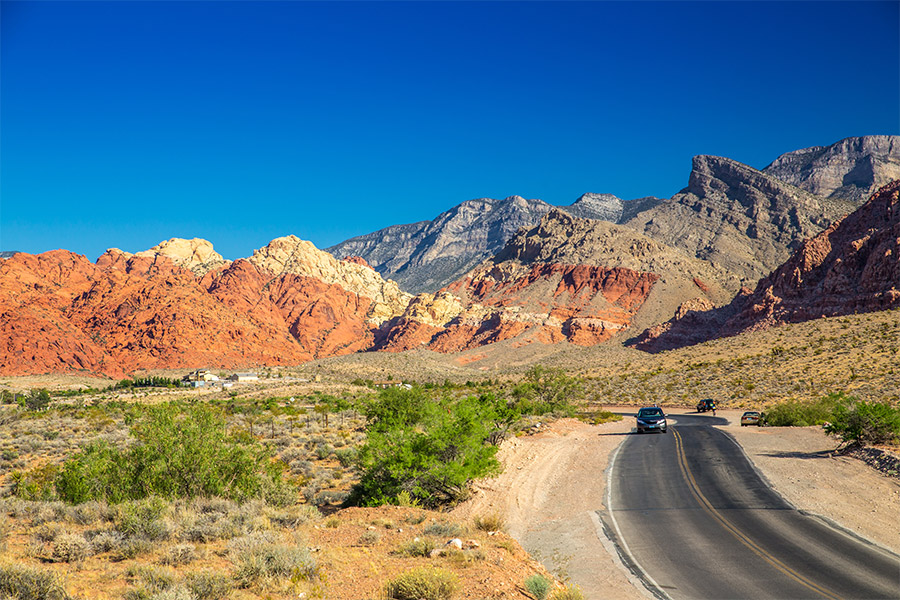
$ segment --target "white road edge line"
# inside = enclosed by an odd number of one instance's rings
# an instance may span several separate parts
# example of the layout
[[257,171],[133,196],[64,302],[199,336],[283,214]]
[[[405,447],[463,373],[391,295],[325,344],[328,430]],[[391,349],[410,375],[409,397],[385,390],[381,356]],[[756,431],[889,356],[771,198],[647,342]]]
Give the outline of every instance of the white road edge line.
[[619,451],[623,444],[619,444],[614,451],[611,457],[607,470],[606,495],[606,504],[609,516],[614,526],[618,541],[629,558],[632,563],[640,569],[641,573],[638,577],[653,585],[657,592],[670,600],[672,599],[638,562],[630,550],[622,534],[615,516],[611,500],[611,496],[612,474]]

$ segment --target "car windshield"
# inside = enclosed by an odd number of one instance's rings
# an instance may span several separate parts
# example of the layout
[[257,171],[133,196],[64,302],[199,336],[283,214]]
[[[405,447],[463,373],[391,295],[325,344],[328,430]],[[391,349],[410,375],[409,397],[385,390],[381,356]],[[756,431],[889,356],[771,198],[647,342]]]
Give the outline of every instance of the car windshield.
[[639,410],[638,417],[644,417],[663,416],[662,409],[658,408],[643,408]]
[[746,412],[745,411],[744,416],[749,417],[754,417],[759,416],[759,413],[757,412]]

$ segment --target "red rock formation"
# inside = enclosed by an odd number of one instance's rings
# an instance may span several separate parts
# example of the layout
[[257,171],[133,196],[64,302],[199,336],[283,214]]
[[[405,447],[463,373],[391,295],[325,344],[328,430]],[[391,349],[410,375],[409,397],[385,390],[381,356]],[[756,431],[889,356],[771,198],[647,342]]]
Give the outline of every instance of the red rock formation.
[[299,363],[310,359],[365,350],[373,344],[372,299],[346,290],[340,285],[286,271],[277,275],[244,259],[224,265],[200,277],[161,254],[132,255],[111,249],[92,264],[81,256],[60,250],[39,255],[18,254],[0,262],[0,331],[4,340],[0,349],[0,374],[11,375],[56,372],[86,371],[118,378],[140,369],[177,368],[204,366],[232,368]]
[[533,329],[539,341],[552,344],[565,339],[580,345],[593,345],[608,340],[626,327],[649,294],[658,276],[651,273],[641,273],[624,268],[609,268],[592,265],[567,265],[552,263],[523,264],[503,261],[477,268],[464,279],[453,283],[446,289],[462,298],[457,314],[448,322],[438,323],[429,312],[427,320],[411,314],[392,320],[379,333],[374,347],[379,350],[400,351],[424,346],[439,352],[456,352],[513,338]]

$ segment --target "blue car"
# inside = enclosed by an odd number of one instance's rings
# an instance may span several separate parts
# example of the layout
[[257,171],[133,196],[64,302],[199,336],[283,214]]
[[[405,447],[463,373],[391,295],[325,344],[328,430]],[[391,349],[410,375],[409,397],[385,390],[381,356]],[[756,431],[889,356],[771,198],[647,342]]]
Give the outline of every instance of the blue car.
[[637,432],[642,433],[646,431],[660,431],[663,433],[667,433],[667,421],[662,409],[658,407],[645,407],[639,409],[636,419]]

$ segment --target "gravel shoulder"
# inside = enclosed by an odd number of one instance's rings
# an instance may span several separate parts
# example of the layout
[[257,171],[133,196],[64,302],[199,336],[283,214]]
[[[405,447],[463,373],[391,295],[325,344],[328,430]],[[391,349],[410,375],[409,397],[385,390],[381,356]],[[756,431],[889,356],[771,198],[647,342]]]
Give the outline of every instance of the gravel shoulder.
[[[606,471],[610,455],[631,431],[634,420],[626,417],[623,421],[592,426],[568,418],[556,422],[539,434],[507,440],[498,453],[505,470],[500,476],[479,482],[473,498],[455,509],[455,515],[466,519],[476,515],[499,514],[505,518],[508,533],[550,571],[580,586],[588,599],[609,597],[635,599],[648,597],[646,592],[622,566],[601,529],[596,511],[605,509]],[[797,508],[821,516],[866,539],[900,553],[900,529],[895,525],[900,509],[900,480],[882,475],[858,459],[835,455],[836,441],[817,428],[771,428],[739,427],[740,411],[719,411],[730,423],[720,428],[732,435],[771,486]],[[666,411],[674,416],[691,411],[672,409]]]

